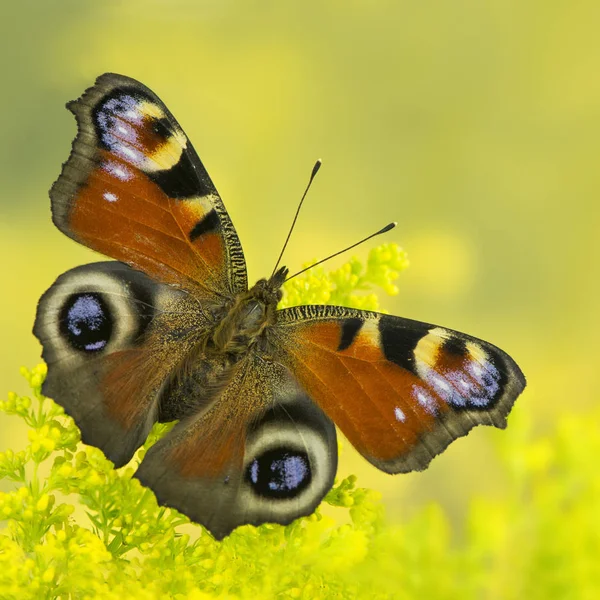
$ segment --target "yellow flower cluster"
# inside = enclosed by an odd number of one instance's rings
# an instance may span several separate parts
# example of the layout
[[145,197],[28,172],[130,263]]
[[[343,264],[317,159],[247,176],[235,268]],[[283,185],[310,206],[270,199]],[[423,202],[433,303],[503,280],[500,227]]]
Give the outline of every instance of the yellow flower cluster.
[[[384,292],[390,295],[397,295],[398,289],[394,283],[401,272],[409,266],[407,254],[396,244],[390,243],[372,249],[369,254],[366,267],[356,258],[351,258],[349,262],[338,269],[327,273],[321,265],[287,282],[284,287],[284,296],[280,304],[280,308],[304,304],[331,304],[369,310],[379,310],[378,297],[373,293],[363,293],[376,286],[382,288]],[[308,267],[310,263],[303,266]]]
[[[46,369],[41,366],[23,373],[32,386],[35,401],[12,394],[0,407],[5,415],[18,415],[30,425],[27,450],[16,453],[9,449],[0,454],[0,475],[18,484],[12,492],[0,493],[0,519],[7,524],[0,536],[0,598],[39,599],[61,597],[92,598],[223,598],[276,597],[301,598],[326,597],[330,589],[343,591],[335,597],[354,597],[361,584],[347,586],[343,578],[352,574],[352,568],[364,560],[376,531],[381,527],[382,512],[377,493],[358,488],[352,476],[335,485],[325,502],[349,511],[350,523],[340,526],[319,511],[286,527],[275,525],[241,527],[222,542],[216,542],[201,526],[190,524],[187,518],[175,511],[158,506],[152,492],[132,478],[135,464],[116,470],[98,449],[81,445],[76,426],[55,403],[41,395],[40,389]],[[133,462],[138,463],[146,449],[168,430],[171,425],[157,425]],[[38,466],[50,463],[49,474],[44,478],[39,477]],[[56,498],[67,497],[72,503],[60,503]]]

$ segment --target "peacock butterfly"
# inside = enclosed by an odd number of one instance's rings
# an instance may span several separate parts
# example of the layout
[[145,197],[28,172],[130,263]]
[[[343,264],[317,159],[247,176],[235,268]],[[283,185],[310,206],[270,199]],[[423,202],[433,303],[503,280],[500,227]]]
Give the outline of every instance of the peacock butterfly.
[[454,440],[480,423],[505,428],[507,415],[526,381],[512,357],[489,343],[446,328],[389,315],[334,306],[298,306],[277,311],[288,269],[283,267],[248,289],[245,259],[236,231],[212,182],[184,132],[161,100],[143,84],[122,75],[104,74],[79,99],[67,105],[77,118],[78,132],[70,156],[50,192],[53,221],[62,232],[82,244],[117,260],[76,267],[60,276],[40,300],[34,327],[49,369],[42,393],[54,398],[78,424],[84,442],[99,447],[118,468],[129,461],[156,421],[180,421],[171,431],[148,451],[135,476],[154,491],[159,503],[175,508],[206,527],[219,540],[241,524],[286,523],[312,512],[333,484],[337,464],[336,425],[369,463],[390,474],[423,469]]

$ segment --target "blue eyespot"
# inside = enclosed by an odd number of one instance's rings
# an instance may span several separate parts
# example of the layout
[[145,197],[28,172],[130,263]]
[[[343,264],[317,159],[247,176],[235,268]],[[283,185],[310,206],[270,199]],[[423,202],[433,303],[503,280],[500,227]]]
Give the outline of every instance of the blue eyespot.
[[297,495],[309,485],[312,477],[309,459],[306,453],[295,450],[283,448],[278,448],[266,452],[253,460],[248,466],[246,477],[258,495],[271,498],[291,498]]
[[113,320],[106,304],[99,294],[93,293],[73,294],[64,304],[60,316],[60,331],[72,347],[78,350],[88,352],[96,352],[104,349],[111,337],[113,329]]

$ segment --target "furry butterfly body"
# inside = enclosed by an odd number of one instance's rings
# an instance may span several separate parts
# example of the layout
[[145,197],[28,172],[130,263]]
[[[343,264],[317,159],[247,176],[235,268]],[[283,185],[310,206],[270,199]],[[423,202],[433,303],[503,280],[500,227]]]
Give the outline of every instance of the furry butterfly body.
[[68,105],[77,118],[78,133],[70,156],[50,193],[54,224],[69,237],[119,261],[90,264],[62,274],[40,300],[34,329],[49,368],[43,391],[64,406],[80,427],[83,441],[101,448],[117,467],[126,463],[145,439],[154,422],[180,420],[170,433],[148,451],[136,474],[162,504],[175,507],[221,538],[243,523],[287,522],[313,511],[333,484],[337,463],[336,424],[359,452],[376,467],[392,474],[424,469],[449,443],[480,423],[504,427],[511,407],[526,384],[519,367],[505,352],[486,342],[442,327],[377,313],[330,306],[305,306],[276,310],[287,271],[285,267],[248,289],[244,256],[235,229],[210,178],[180,126],[159,98],[141,83],[121,75],[105,74],[78,100]]

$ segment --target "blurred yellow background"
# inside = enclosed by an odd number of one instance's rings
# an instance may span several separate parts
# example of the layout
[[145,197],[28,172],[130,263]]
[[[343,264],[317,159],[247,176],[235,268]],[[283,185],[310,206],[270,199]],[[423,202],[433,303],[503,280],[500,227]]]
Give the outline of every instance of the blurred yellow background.
[[[74,118],[63,108],[106,70],[139,78],[164,100],[188,134],[223,197],[244,246],[251,281],[270,272],[315,159],[325,162],[306,204],[285,259],[290,269],[339,249],[395,219],[400,225],[380,241],[395,241],[408,251],[412,266],[399,277],[400,296],[380,299],[389,312],[451,327],[488,340],[508,351],[524,369],[529,385],[513,412],[527,411],[536,429],[543,433],[567,415],[588,410],[597,400],[594,377],[599,360],[597,309],[598,295],[600,170],[597,165],[600,130],[600,4],[595,0],[556,2],[545,0],[370,1],[243,2],[239,0],[130,0],[126,2],[69,2],[3,3],[5,31],[0,40],[2,67],[0,171],[0,254],[2,262],[0,390],[26,392],[17,370],[38,363],[41,349],[31,333],[37,299],[62,271],[100,257],[71,241],[52,226],[47,192],[67,157],[76,130]],[[424,474],[390,477],[365,464],[346,444],[339,473],[359,472],[361,484],[381,490],[392,520],[431,500],[439,501],[458,523],[471,496],[503,496],[506,484],[493,444],[507,433],[480,427],[451,446]],[[25,433],[3,418],[1,447],[18,447]],[[366,259],[369,244],[355,253]]]

